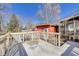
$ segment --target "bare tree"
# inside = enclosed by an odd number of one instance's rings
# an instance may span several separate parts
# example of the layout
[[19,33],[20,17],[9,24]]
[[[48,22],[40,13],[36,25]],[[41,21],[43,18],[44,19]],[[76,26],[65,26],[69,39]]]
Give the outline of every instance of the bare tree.
[[56,23],[60,18],[60,8],[59,4],[53,3],[52,4],[50,3],[46,4],[43,4],[42,7],[44,8],[42,8],[37,12],[39,13],[37,13],[39,18],[43,20],[41,21],[44,21],[44,23]]
[[19,30],[19,20],[17,16],[15,15],[17,14],[12,14],[10,21],[8,24],[8,31],[13,32],[18,32]]
[[28,17],[27,22],[25,26],[26,29],[28,30],[32,30],[34,25],[33,26],[32,19],[31,17]]
[[6,9],[10,8],[11,5],[7,3],[0,3],[0,11],[6,10]]
[[2,30],[3,24],[2,26],[3,21],[2,18],[3,20],[2,15],[1,13],[0,16],[0,31],[2,31]]
[[4,13],[3,12],[8,9],[9,5],[9,4],[4,3],[0,3],[0,33],[6,32],[4,30],[5,25],[4,27],[3,17],[4,19]]

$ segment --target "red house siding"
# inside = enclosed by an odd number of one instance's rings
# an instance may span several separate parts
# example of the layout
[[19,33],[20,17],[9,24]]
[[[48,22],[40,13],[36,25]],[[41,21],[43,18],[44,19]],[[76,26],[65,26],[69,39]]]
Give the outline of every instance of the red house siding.
[[48,30],[50,32],[57,32],[57,30],[55,26],[51,27],[49,27]]
[[58,30],[57,26],[53,25],[45,24],[44,25],[40,25],[36,26],[35,30],[36,29],[35,31],[41,32],[45,31],[43,30],[47,28],[49,33],[50,32],[59,32],[56,30]]

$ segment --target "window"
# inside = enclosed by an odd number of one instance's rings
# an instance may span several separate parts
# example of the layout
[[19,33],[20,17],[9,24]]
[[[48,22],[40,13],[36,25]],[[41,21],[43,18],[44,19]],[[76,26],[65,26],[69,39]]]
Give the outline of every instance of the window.
[[76,34],[79,34],[79,23],[76,23],[75,27],[76,25]]
[[69,24],[68,27],[68,31],[74,31],[74,24]]
[[76,23],[76,30],[79,30],[79,23]]
[[45,27],[44,32],[48,32],[48,28],[46,28]]

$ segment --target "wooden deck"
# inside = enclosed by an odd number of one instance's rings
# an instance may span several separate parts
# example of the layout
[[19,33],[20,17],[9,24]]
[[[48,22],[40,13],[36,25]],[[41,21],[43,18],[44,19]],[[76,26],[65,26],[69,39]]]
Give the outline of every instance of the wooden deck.
[[30,42],[27,43],[31,45],[34,45],[32,44],[35,43],[38,44],[39,40],[42,40],[47,42],[55,46],[60,46],[61,42],[60,41],[60,34],[58,33],[49,33],[51,32],[47,33],[43,33],[33,32],[18,32],[16,33],[8,33],[4,35],[3,34],[0,38],[0,55],[5,55],[6,51],[8,51],[11,46],[12,44],[13,46],[13,42],[16,41],[18,42],[16,43],[22,43],[26,41],[29,41],[30,41],[34,43],[28,43]]

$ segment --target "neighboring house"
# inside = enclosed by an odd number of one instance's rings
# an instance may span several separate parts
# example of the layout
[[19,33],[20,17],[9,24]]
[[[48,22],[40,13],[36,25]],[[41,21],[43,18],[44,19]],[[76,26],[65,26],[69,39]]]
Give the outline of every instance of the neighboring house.
[[39,24],[41,25],[37,25],[35,29],[35,31],[42,32],[58,32],[58,26],[57,25],[47,24]]
[[[56,33],[58,33],[58,26],[53,24],[40,24],[35,27],[35,32],[36,32],[40,33],[40,37],[39,35],[40,39],[41,39],[46,41],[52,44],[56,45],[58,45],[58,40],[57,42],[56,40],[58,39],[59,35]],[[54,33],[55,33],[57,34],[53,34]],[[57,43],[57,44],[56,44],[56,43]]]
[[73,15],[75,16],[71,16],[67,18],[63,19],[63,21],[60,21],[60,28],[61,36],[62,38],[71,40],[75,41],[79,41],[79,15]]

